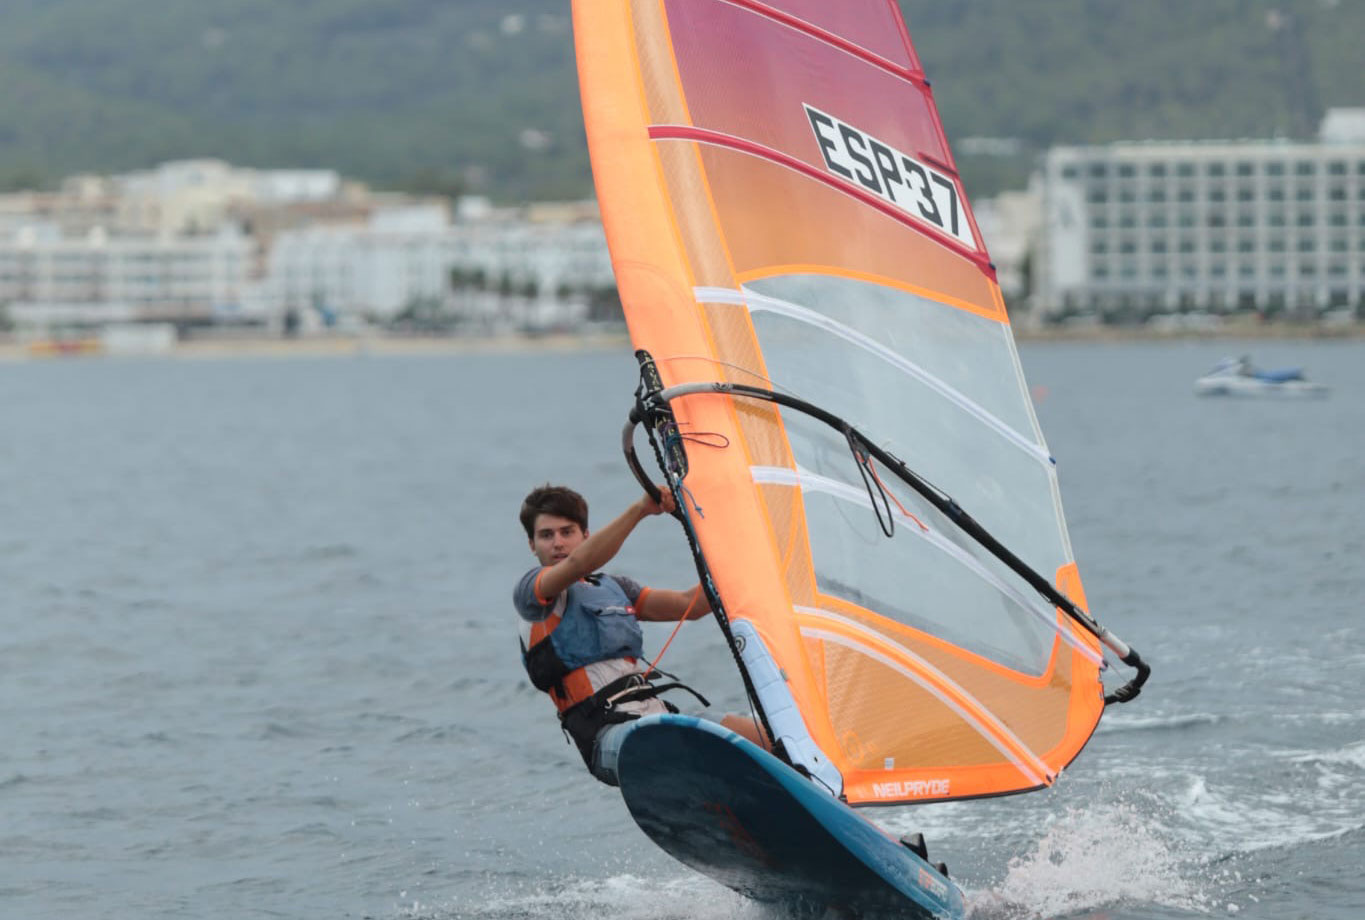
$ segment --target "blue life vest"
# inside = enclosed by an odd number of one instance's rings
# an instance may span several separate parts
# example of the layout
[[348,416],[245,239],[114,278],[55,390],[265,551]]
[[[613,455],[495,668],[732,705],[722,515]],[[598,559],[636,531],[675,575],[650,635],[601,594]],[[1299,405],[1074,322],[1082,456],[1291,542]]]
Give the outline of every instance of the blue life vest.
[[617,658],[640,658],[643,652],[643,635],[629,598],[612,576],[598,576],[592,581],[582,580],[567,588],[567,600],[559,625],[550,633],[550,639],[559,658],[568,669],[576,669],[595,662]]

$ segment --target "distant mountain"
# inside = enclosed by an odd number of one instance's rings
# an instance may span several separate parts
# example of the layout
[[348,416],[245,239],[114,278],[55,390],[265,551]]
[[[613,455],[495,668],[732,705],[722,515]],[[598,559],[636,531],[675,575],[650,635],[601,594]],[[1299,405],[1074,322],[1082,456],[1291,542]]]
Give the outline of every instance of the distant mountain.
[[[511,200],[589,195],[591,183],[579,109],[568,0],[233,0],[172,4],[157,0],[4,0],[0,14],[0,189],[53,181],[75,170],[120,171],[179,157],[213,155],[243,166],[332,167],[383,186],[448,192],[475,191]],[[977,195],[1022,182],[1036,152],[1051,144],[1140,138],[1311,136],[1326,106],[1365,104],[1359,36],[1365,35],[1365,1],[1342,0],[901,0],[970,188]],[[961,143],[971,136],[1015,139],[1012,144]]]

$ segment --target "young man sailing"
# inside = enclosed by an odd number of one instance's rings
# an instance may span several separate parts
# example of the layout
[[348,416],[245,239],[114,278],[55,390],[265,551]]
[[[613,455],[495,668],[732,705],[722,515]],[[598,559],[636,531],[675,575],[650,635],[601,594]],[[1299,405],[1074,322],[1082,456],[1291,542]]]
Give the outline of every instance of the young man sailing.
[[[534,686],[548,693],[557,708],[562,727],[574,741],[591,773],[604,783],[617,786],[616,761],[623,725],[648,714],[679,711],[658,694],[683,685],[653,680],[657,674],[643,659],[643,634],[638,621],[676,621],[701,618],[711,610],[700,584],[687,591],[650,589],[623,575],[604,575],[598,570],[614,558],[636,526],[647,517],[674,511],[674,498],[665,490],[657,502],[646,494],[600,530],[589,532],[587,501],[567,487],[545,485],[532,491],[523,502],[519,517],[538,563],[522,576],[514,589],[514,604],[521,620],[521,645],[524,664]],[[761,745],[760,732],[752,719],[730,714],[720,724]]]

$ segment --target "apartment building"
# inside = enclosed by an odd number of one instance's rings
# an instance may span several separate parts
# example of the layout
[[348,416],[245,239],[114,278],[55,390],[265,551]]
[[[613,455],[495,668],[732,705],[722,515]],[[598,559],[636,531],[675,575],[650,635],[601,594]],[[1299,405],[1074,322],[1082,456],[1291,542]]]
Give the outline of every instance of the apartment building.
[[572,324],[586,317],[588,293],[611,287],[614,280],[596,202],[551,203],[499,209],[478,200],[461,201],[455,219],[446,199],[373,192],[328,170],[242,170],[217,160],[189,160],[120,176],[71,176],[57,191],[0,196],[0,308],[9,322],[33,326],[163,320],[184,324],[221,321],[265,323],[390,319],[414,307],[469,319],[478,328],[554,327]]
[[76,323],[89,324],[135,320],[207,321],[242,310],[252,291],[248,274],[253,244],[248,237],[228,225],[215,234],[198,236],[109,235],[97,227],[82,237],[72,238],[50,224],[29,224],[0,235],[0,301],[12,322],[26,324]]
[[1365,110],[1332,110],[1317,141],[1151,142],[1053,148],[1046,156],[1043,179],[1043,223],[1035,303],[1046,317],[1094,314],[1129,321],[1162,312],[1256,313],[1310,317],[1331,309],[1365,310]]
[[443,299],[450,286],[451,246],[448,210],[443,202],[395,204],[376,209],[360,222],[317,222],[276,233],[267,250],[266,296],[275,311],[317,312],[330,318],[346,315],[376,319],[390,318],[415,302]]

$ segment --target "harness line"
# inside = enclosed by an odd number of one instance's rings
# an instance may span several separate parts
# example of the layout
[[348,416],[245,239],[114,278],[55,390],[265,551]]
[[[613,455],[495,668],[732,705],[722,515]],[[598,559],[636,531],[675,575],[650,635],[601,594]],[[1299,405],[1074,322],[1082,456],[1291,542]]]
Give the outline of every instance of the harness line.
[[688,606],[670,635],[642,677],[646,680],[657,668],[657,664],[663,657],[669,646],[676,636],[684,623],[687,622],[702,593],[699,585],[693,589],[692,596]]

